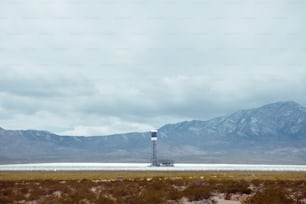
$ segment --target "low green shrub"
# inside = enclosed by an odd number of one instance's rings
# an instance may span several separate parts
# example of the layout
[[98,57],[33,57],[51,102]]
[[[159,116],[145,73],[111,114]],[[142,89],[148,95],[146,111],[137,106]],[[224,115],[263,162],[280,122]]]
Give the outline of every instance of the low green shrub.
[[260,191],[256,192],[256,194],[248,199],[247,198],[246,204],[291,204],[295,203],[294,201],[283,188],[274,186],[270,186]]
[[187,200],[193,201],[197,201],[205,199],[208,199],[211,195],[211,189],[205,186],[189,186],[183,191],[183,195],[189,199]]

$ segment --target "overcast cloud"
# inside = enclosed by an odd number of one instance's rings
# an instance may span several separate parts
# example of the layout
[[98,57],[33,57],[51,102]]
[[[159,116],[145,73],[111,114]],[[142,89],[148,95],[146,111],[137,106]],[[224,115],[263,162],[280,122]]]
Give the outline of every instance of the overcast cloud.
[[0,0],[0,127],[8,129],[42,129],[65,135],[102,135],[125,132],[144,131],[159,127],[165,124],[194,119],[204,120],[230,113],[240,109],[251,108],[278,101],[293,100],[306,106],[306,0],[190,0],[159,0],[155,1],[131,0]]

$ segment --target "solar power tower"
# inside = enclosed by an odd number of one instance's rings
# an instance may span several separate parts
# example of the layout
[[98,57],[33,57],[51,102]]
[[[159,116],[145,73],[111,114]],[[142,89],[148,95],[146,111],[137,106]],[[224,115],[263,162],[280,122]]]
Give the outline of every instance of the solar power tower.
[[157,130],[152,130],[151,133],[152,149],[152,162],[151,166],[159,166],[157,158],[157,151],[156,147],[157,143]]

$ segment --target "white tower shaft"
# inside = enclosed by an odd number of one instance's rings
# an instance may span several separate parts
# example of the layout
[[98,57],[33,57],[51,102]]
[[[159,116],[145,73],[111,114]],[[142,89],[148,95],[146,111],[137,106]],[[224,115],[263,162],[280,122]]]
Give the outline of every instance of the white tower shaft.
[[152,166],[158,166],[158,163],[156,151],[156,141],[152,141],[152,146],[153,150],[152,155]]

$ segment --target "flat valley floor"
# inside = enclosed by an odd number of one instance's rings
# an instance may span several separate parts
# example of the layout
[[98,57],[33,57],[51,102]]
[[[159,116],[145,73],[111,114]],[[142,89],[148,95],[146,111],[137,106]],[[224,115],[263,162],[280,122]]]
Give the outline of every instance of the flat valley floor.
[[60,171],[54,172],[46,171],[36,172],[0,172],[0,204],[13,203],[45,204],[50,203],[78,203],[83,204],[98,203],[113,204],[117,203],[132,204],[175,203],[240,204],[285,204],[290,203],[301,204],[306,203],[306,172],[205,172],[198,171],[184,172],[116,171]]

